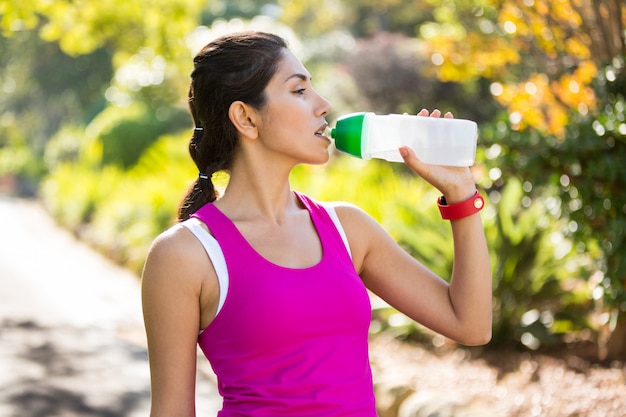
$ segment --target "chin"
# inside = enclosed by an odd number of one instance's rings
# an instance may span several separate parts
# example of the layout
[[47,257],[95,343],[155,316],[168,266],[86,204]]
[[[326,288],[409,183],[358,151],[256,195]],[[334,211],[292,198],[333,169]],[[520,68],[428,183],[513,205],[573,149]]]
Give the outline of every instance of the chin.
[[311,162],[311,164],[320,165],[325,164],[329,161],[330,157],[330,154],[327,149],[326,151],[319,159],[314,162]]

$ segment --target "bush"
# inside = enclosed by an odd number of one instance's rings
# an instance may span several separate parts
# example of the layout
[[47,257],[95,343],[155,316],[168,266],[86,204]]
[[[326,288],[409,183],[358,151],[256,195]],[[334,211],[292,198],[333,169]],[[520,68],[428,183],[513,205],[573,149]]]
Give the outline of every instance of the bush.
[[107,165],[117,165],[124,169],[132,167],[138,160],[144,151],[163,134],[169,133],[180,128],[184,121],[190,124],[188,114],[178,110],[173,110],[168,113],[168,117],[158,118],[156,114],[161,114],[142,102],[135,102],[126,107],[119,107],[111,106],[102,111],[88,127],[88,133],[102,141],[102,164]]
[[[560,343],[564,333],[589,328],[593,325],[586,320],[593,308],[587,287],[579,272],[585,258],[575,253],[564,229],[564,223],[553,218],[549,193],[533,201],[527,196],[520,181],[510,178],[490,193],[488,206],[482,213],[492,261],[494,285],[494,345],[521,343],[531,348]],[[177,208],[185,191],[197,173],[187,153],[188,132],[180,135],[162,137],[143,154],[135,166],[125,171],[112,166],[94,169],[98,146],[86,146],[77,162],[60,164],[45,183],[45,201],[57,218],[118,262],[139,274],[151,241],[162,231],[174,224]],[[452,270],[453,250],[450,225],[442,220],[436,207],[438,191],[400,165],[373,160],[367,161],[336,154],[326,166],[299,166],[292,172],[292,187],[321,200],[343,200],[357,205],[372,215],[412,255],[446,279]],[[397,337],[423,340],[431,334],[382,302],[375,301],[375,328],[393,331]]]
[[42,198],[47,208],[59,222],[117,262],[128,267],[134,272],[139,273],[149,245],[157,234],[174,223],[176,210],[185,190],[196,174],[186,150],[187,133],[179,135],[162,137],[143,154],[136,165],[125,171],[114,165],[100,167],[101,151],[99,142],[94,140],[83,145],[76,160],[58,163],[42,185]]
[[175,223],[177,210],[185,191],[194,179],[197,173],[186,151],[186,142],[188,135],[186,134],[162,137],[144,153],[136,165],[125,173],[117,187],[110,189],[107,198],[100,202],[89,226],[87,238],[110,256],[137,273],[141,270],[150,244],[157,235]]

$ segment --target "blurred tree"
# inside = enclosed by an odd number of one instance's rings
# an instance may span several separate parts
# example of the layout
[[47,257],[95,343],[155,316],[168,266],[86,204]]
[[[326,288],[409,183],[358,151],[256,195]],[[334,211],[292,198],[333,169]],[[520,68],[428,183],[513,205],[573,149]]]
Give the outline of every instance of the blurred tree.
[[567,228],[567,220],[558,218],[558,213],[551,209],[555,203],[554,192],[545,192],[531,203],[524,189],[529,187],[518,178],[511,175],[498,191],[492,191],[490,197],[494,213],[485,214],[485,226],[494,267],[494,316],[493,345],[510,345],[513,339],[532,349],[542,346],[554,346],[563,342],[562,336],[567,333],[574,339],[576,334],[590,327],[588,291],[583,278],[582,269],[591,260],[577,255]]
[[[139,128],[140,133],[107,139],[109,151],[122,139],[137,151],[132,154],[114,153],[131,159],[117,161],[125,166],[137,159],[142,150],[160,134],[180,128],[189,120],[188,116],[182,117],[180,107],[186,114],[183,85],[190,66],[189,49],[185,42],[188,34],[199,22],[204,1],[153,0],[53,1],[28,0],[19,2],[7,1],[0,2],[0,56],[6,64],[0,70],[3,94],[0,98],[0,107],[3,115],[0,124],[0,174],[10,172],[26,178],[33,184],[47,169],[42,156],[47,143],[63,125],[86,125],[107,106],[120,107],[128,106],[133,101],[141,103],[154,120],[148,124],[148,119],[135,112],[140,121],[125,121],[126,128],[143,126],[151,129]],[[78,144],[70,144],[67,138],[81,141],[80,135],[69,135],[62,144],[75,148]],[[27,189],[33,193],[37,186],[31,185]]]
[[148,147],[158,139],[160,135],[180,131],[181,127],[189,123],[189,115],[181,110],[177,112],[173,110],[171,115],[166,118],[159,120],[157,111],[142,102],[136,102],[124,107],[109,106],[98,115],[89,126],[87,130],[102,143],[102,155],[101,164],[106,165],[116,165],[127,170],[134,165]]
[[[612,319],[602,321],[613,331],[604,348],[609,358],[626,358],[626,262],[623,258],[623,243],[626,238],[626,201],[619,190],[626,184],[623,167],[626,156],[624,101],[626,95],[624,61],[626,54],[623,31],[626,24],[626,4],[622,1],[610,0],[586,2],[574,0],[485,0],[478,2],[428,0],[437,9],[433,23],[422,25],[421,34],[430,47],[429,53],[439,79],[450,81],[465,81],[483,77],[491,80],[490,92],[506,110],[506,117],[483,130],[482,141],[498,146],[493,160],[502,177],[517,175],[528,180],[535,196],[542,193],[547,185],[560,187],[558,217],[571,219],[570,227],[582,253],[596,241],[604,253],[589,274],[599,270],[605,276],[600,282]],[[498,180],[493,185],[497,190]]]
[[[607,256],[596,266],[604,272],[599,282],[615,312],[626,309],[623,262],[618,256],[624,237],[624,203],[616,194],[623,183],[623,91],[623,6],[619,0],[555,0],[416,0],[261,1],[183,0],[26,0],[0,3],[0,27],[4,34],[2,56],[8,78],[2,77],[2,91],[12,93],[31,79],[31,70],[45,82],[71,86],[57,89],[44,100],[45,107],[23,117],[12,109],[1,116],[0,163],[11,159],[3,156],[21,156],[31,137],[19,129],[35,129],[51,107],[55,108],[40,135],[44,143],[66,117],[58,103],[80,103],[73,126],[89,123],[105,106],[110,106],[100,120],[140,101],[142,110],[129,114],[131,120],[115,116],[94,132],[119,152],[121,136],[110,132],[130,131],[146,122],[145,114],[153,113],[158,125],[182,126],[180,110],[190,68],[190,32],[199,24],[261,14],[280,18],[308,38],[305,51],[316,59],[325,54],[331,59],[342,56],[342,65],[331,70],[335,83],[322,87],[328,90],[350,79],[376,111],[415,111],[433,104],[477,120],[491,120],[498,102],[508,113],[500,120],[482,124],[482,140],[490,145],[488,163],[500,165],[489,170],[491,192],[504,191],[503,177],[520,175],[536,194],[557,186],[561,193],[555,218],[573,216],[565,231],[580,238],[577,250],[584,251],[597,243]],[[79,135],[74,128],[60,131],[47,156],[55,160],[59,182],[48,181],[48,196],[58,191],[57,184],[72,184],[78,174],[94,169],[91,163],[70,164]],[[88,182],[93,194],[82,200],[71,217],[81,222],[100,218],[100,231],[118,230],[109,223],[121,205],[113,201],[104,215],[95,207],[101,199],[98,172]],[[62,50],[71,66],[85,57],[84,69],[54,72],[55,66],[36,63],[38,50],[19,59],[21,35],[37,33],[55,53],[45,57],[53,64]],[[123,172],[110,165],[102,169],[108,185],[126,183],[134,169]],[[538,240],[529,239],[519,257],[527,266],[546,258],[532,255]],[[81,84],[75,80],[95,79],[84,99],[68,99]],[[132,157],[122,162],[127,169],[152,140],[144,136]],[[129,219],[145,215],[138,206],[134,216],[122,216],[119,230],[124,230]],[[365,106],[349,92],[345,102]],[[503,248],[515,241],[509,234],[503,237]],[[339,45],[330,54],[318,45]],[[48,92],[35,90],[33,100]],[[160,213],[154,215],[161,224],[166,216]],[[118,198],[125,198],[128,190],[124,188]],[[209,29],[195,31],[206,37]],[[526,301],[523,293],[513,298]],[[516,227],[502,228],[516,233]],[[77,200],[71,193],[64,198]],[[417,238],[406,235],[407,242]]]
[[[357,38],[366,38],[375,35],[380,32],[391,32],[415,37],[416,29],[423,22],[432,20],[433,8],[422,1],[388,0],[326,0],[320,1],[304,0],[296,2],[284,0],[279,0],[278,4],[281,9],[281,20],[298,28],[299,33],[304,37],[318,37],[339,27],[347,28]],[[324,13],[319,12],[324,9]]]
[[200,14],[206,2],[202,0],[103,0],[97,2],[86,0],[71,1],[67,0],[27,0],[4,2],[0,3],[0,24],[5,38],[16,32],[31,29],[38,29],[43,40],[58,42],[64,52],[71,55],[87,54],[105,46],[115,53],[115,60],[118,65],[142,48],[151,48],[158,54],[171,58],[180,57],[187,54],[184,43],[187,33],[198,24]]
[[[278,1],[282,9],[281,20],[298,29],[299,33],[324,40],[329,43],[334,40],[325,34],[332,33],[335,38],[341,38],[337,32],[344,27],[356,41],[344,43],[342,53],[330,58],[341,63],[341,70],[352,78],[361,100],[359,105],[380,113],[397,112],[416,112],[423,108],[437,107],[445,111],[453,111],[460,117],[483,121],[491,119],[497,108],[489,90],[490,83],[486,77],[476,77],[459,82],[455,80],[439,80],[435,77],[428,44],[418,37],[422,27],[431,23],[441,8],[435,8],[428,1],[374,0],[318,2],[306,0],[297,2]],[[346,85],[340,86],[334,90],[345,91]],[[319,8],[324,8],[329,13],[319,13]],[[325,56],[316,56],[317,60],[323,60]]]
[[[334,23],[329,23],[330,17],[316,18],[316,3],[305,1],[289,5],[283,2],[284,18],[299,24],[306,33],[321,33],[337,22],[346,25],[357,39],[356,45],[345,56],[344,62],[355,80],[359,92],[368,100],[370,108],[383,112],[411,111],[435,102],[438,107],[443,103],[464,116],[491,122],[483,124],[482,143],[497,145],[492,164],[498,165],[489,186],[498,192],[506,176],[522,176],[530,186],[534,198],[557,187],[560,208],[557,218],[573,220],[569,226],[581,252],[598,242],[604,254],[589,273],[604,271],[602,283],[608,304],[614,311],[612,322],[613,335],[606,346],[610,356],[626,357],[626,346],[620,343],[626,336],[626,266],[616,250],[625,239],[626,204],[616,191],[626,180],[621,175],[624,158],[623,152],[625,84],[622,78],[626,46],[624,42],[626,3],[619,0],[597,0],[590,2],[578,0],[447,0],[352,2],[345,0],[328,6],[337,11]],[[494,119],[497,102],[506,110],[505,119]],[[379,35],[382,30],[395,35]],[[435,75],[442,83],[432,82]]]
[[[443,111],[451,111],[459,117],[475,120],[480,122],[490,120],[497,109],[497,104],[491,99],[487,80],[483,78],[464,83],[440,81],[424,75],[433,64],[421,55],[422,41],[399,34],[381,33],[370,38],[358,40],[355,47],[343,57],[344,65],[348,68],[368,106],[367,110],[383,113],[415,113],[424,107],[432,110],[435,106]],[[475,103],[483,103],[479,107]]]
[[232,19],[239,19],[250,20],[257,16],[262,15],[268,16],[274,18],[278,17],[281,13],[281,9],[274,0],[239,0],[235,1],[221,0],[212,0],[205,4],[202,13],[202,24],[210,26],[218,19],[222,19],[228,21]]
[[491,87],[492,95],[509,111],[511,124],[515,130],[533,127],[563,139],[571,108],[584,115],[596,107],[596,97],[592,83],[596,78],[600,68],[625,55],[624,30],[626,15],[626,4],[619,0],[599,0],[590,2],[577,0],[499,0],[465,1],[427,0],[436,10],[434,21],[420,27],[420,35],[426,40],[436,75],[444,81],[469,81],[483,76],[494,81]]
[[113,73],[108,52],[100,49],[79,57],[69,57],[61,52],[57,44],[42,41],[31,31],[19,31],[9,39],[0,37],[0,59],[4,64],[0,69],[0,137],[0,175],[10,173],[17,174],[21,185],[20,193],[34,193],[34,182],[45,170],[43,155],[47,140],[65,123],[85,123],[105,106],[104,91]]

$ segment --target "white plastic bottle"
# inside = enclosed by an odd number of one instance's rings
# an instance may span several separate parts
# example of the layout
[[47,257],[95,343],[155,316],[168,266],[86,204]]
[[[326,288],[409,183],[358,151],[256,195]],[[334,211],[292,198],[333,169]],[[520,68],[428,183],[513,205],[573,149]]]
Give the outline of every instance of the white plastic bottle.
[[404,114],[377,115],[370,112],[360,112],[340,117],[330,132],[337,149],[363,159],[378,158],[393,162],[404,162],[398,150],[402,146],[407,146],[413,149],[419,159],[430,164],[454,166],[473,166],[475,159],[478,131],[477,124],[471,120],[429,117]]

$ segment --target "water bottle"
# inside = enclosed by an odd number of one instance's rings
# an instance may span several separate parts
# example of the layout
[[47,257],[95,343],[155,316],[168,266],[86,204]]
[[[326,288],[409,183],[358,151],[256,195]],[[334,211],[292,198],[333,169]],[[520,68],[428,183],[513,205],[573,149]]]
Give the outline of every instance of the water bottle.
[[370,112],[360,112],[339,117],[334,128],[330,129],[330,137],[334,140],[336,149],[366,160],[376,158],[394,162],[404,162],[397,148],[403,146],[409,146],[421,161],[430,164],[467,167],[474,165],[478,133],[477,124],[471,120],[418,116],[403,114],[376,115]]

